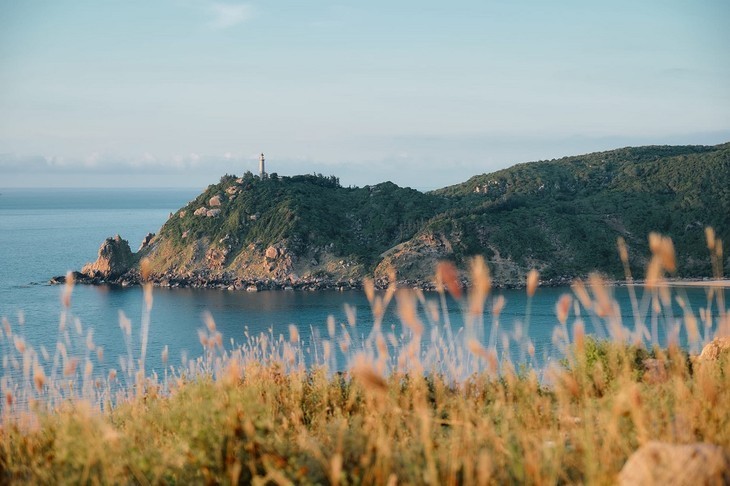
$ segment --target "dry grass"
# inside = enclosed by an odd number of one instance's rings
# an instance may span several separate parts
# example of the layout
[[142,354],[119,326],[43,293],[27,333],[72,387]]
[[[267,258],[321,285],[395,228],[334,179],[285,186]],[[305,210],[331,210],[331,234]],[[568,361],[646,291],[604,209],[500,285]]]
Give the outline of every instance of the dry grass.
[[[653,302],[648,312],[626,328],[610,291],[596,275],[557,301],[555,341],[564,351],[563,363],[543,369],[518,368],[508,361],[493,332],[486,336],[481,322],[487,307],[495,329],[505,300],[490,296],[490,273],[482,260],[475,261],[471,287],[464,297],[453,266],[441,265],[436,276],[442,304],[434,304],[418,292],[393,287],[382,294],[364,286],[373,311],[373,331],[355,351],[347,326],[328,321],[328,338],[318,345],[316,365],[306,368],[300,331],[292,327],[286,340],[262,333],[234,350],[223,350],[221,336],[209,315],[199,333],[205,354],[161,378],[145,375],[144,352],[134,360],[130,351],[121,370],[103,378],[93,375],[95,348],[92,334],[80,332],[69,311],[72,285],[67,288],[57,351],[33,350],[5,321],[1,342],[6,373],[2,380],[3,401],[0,434],[0,481],[43,483],[437,484],[568,483],[612,483],[631,452],[651,440],[679,443],[706,441],[730,449],[730,359],[696,362],[672,340],[664,349],[650,345],[656,337],[642,322],[661,322],[673,298],[683,298],[661,283],[674,261],[671,241],[652,235],[652,279],[644,289]],[[680,321],[688,332],[690,348],[696,349],[715,334],[729,334],[722,292],[714,289],[707,304],[721,309],[719,322],[710,322],[710,311],[696,315],[686,305]],[[444,307],[446,290],[465,299],[468,314],[463,332],[451,333]],[[382,314],[394,299],[408,338],[400,340],[380,329]],[[598,321],[612,339],[598,342],[585,335],[583,319]],[[350,364],[346,373],[334,372],[334,347],[349,352]],[[148,319],[153,297],[145,288],[146,304],[141,321]],[[120,316],[121,333],[129,340],[129,321]],[[715,259],[722,244],[713,237],[711,251]],[[533,294],[538,278],[533,273],[527,291]],[[428,329],[431,344],[424,348],[420,343]],[[520,343],[530,353],[528,337]]]

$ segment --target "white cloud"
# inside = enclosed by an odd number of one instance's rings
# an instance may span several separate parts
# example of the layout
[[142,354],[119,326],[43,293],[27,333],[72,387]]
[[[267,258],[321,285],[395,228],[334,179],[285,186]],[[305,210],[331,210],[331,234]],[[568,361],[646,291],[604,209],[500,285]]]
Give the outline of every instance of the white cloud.
[[219,30],[227,29],[243,23],[251,18],[252,14],[252,9],[250,5],[245,4],[211,3],[209,10],[213,17],[209,24],[210,27]]

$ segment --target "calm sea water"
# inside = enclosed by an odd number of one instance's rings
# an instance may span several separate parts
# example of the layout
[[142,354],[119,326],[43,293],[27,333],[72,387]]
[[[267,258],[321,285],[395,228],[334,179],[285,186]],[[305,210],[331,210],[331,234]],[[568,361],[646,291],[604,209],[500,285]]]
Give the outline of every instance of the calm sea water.
[[[198,190],[20,189],[0,189],[0,316],[5,316],[31,345],[52,350],[58,339],[61,287],[46,284],[50,277],[63,274],[95,259],[98,247],[105,238],[119,233],[135,250],[147,232],[156,232],[171,213],[198,194]],[[369,306],[362,292],[236,292],[221,290],[155,289],[148,349],[148,369],[162,370],[161,352],[164,346],[169,345],[171,363],[176,364],[181,356],[195,357],[202,353],[197,331],[203,327],[202,315],[206,310],[212,314],[227,343],[244,341],[246,331],[250,335],[272,331],[274,335],[288,335],[289,324],[297,325],[305,342],[327,335],[327,317],[332,314],[339,324],[347,321],[345,305],[353,306],[358,316],[357,326],[351,332],[357,341],[369,333],[371,320]],[[141,289],[77,286],[73,292],[72,311],[86,329],[93,329],[93,340],[105,350],[103,367],[118,367],[118,358],[127,352],[118,317],[122,311],[133,321],[135,348],[139,348],[139,329],[143,303]],[[556,324],[555,302],[567,289],[539,289],[531,305],[529,336],[535,346],[537,364],[559,357],[550,340]],[[499,332],[514,336],[519,322],[525,321],[527,300],[523,290],[500,290],[508,302],[501,318]],[[681,289],[682,293],[695,309],[706,305],[706,295],[703,289]],[[624,322],[631,322],[633,318],[626,288],[616,288],[616,296],[621,305]],[[384,320],[384,328],[398,335],[402,332],[392,305]],[[449,315],[455,329],[462,325],[462,312],[458,303],[450,301]],[[587,319],[587,331],[601,335],[605,331]],[[528,359],[523,349],[512,345],[514,359]],[[480,335],[490,336],[488,324]],[[661,338],[666,340],[664,327],[660,327]],[[485,316],[485,322],[491,322],[491,316]]]

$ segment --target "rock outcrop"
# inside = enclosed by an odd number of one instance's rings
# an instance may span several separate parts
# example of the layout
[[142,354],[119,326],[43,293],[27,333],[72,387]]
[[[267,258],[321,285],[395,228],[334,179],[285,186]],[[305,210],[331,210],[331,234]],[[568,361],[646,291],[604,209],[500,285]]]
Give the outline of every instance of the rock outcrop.
[[148,233],[144,238],[140,246],[137,251],[139,252],[140,251],[146,248],[148,248],[152,240],[155,236],[155,233]]
[[703,348],[698,358],[699,361],[716,361],[724,354],[730,354],[730,337],[718,337],[714,339]]
[[268,260],[276,260],[279,255],[279,251],[276,247],[272,246],[271,246],[266,249],[265,254],[265,258]]
[[653,441],[644,445],[631,455],[619,474],[618,481],[620,485],[643,485],[647,486],[656,485],[666,486],[673,485],[721,485],[730,484],[730,459],[726,451],[722,448],[713,444],[701,443],[678,445]]
[[383,254],[381,262],[374,271],[376,277],[387,276],[392,268],[396,268],[411,278],[426,281],[432,281],[435,267],[440,260],[449,258],[453,251],[451,243],[442,233],[425,232],[404,243],[396,246]]
[[106,239],[99,248],[97,260],[84,266],[81,273],[90,277],[114,278],[120,276],[129,270],[135,263],[135,258],[130,248],[128,241],[123,239],[118,234],[115,237]]

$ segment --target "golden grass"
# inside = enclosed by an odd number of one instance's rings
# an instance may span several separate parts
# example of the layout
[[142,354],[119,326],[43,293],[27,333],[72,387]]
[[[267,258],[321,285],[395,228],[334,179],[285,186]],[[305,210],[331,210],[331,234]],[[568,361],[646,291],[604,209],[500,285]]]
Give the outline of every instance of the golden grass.
[[[53,355],[32,349],[5,319],[1,336],[7,375],[2,378],[3,403],[0,430],[0,482],[56,483],[229,484],[495,484],[613,483],[626,460],[640,446],[654,440],[676,443],[709,442],[730,449],[730,357],[726,353],[713,360],[695,360],[673,340],[664,348],[652,345],[656,336],[642,327],[645,319],[661,319],[672,298],[679,299],[692,350],[718,334],[730,335],[721,291],[712,291],[708,305],[722,308],[720,322],[710,322],[712,313],[703,309],[698,318],[679,294],[675,295],[661,281],[673,269],[673,246],[662,237],[651,236],[655,284],[645,288],[651,299],[650,316],[638,316],[631,328],[623,324],[610,290],[598,275],[573,285],[573,294],[564,294],[556,304],[555,343],[563,350],[564,360],[541,369],[514,366],[498,343],[496,331],[505,298],[490,295],[491,279],[483,260],[475,259],[469,291],[464,297],[454,266],[443,264],[436,273],[441,300],[428,300],[420,292],[393,287],[379,294],[366,282],[365,290],[373,312],[373,331],[356,349],[348,330],[356,324],[354,312],[348,313],[348,325],[327,321],[328,336],[319,345],[313,367],[304,367],[305,345],[296,326],[289,329],[288,340],[269,333],[250,337],[243,346],[227,350],[210,314],[198,334],[205,354],[160,377],[145,374],[144,349],[136,361],[129,351],[120,374],[113,370],[104,378],[93,376],[93,353],[72,357],[67,349],[99,350],[70,313],[71,285],[64,294],[61,336],[68,325],[74,338],[62,340]],[[444,306],[446,290],[467,303],[464,332],[451,333]],[[404,340],[380,329],[381,318],[394,296],[400,320],[408,331]],[[585,335],[584,318],[598,321],[612,339],[601,342]],[[334,347],[351,356],[346,373],[335,372]],[[530,352],[528,314],[520,347]],[[488,337],[481,328],[486,308],[493,321]],[[145,288],[144,322],[152,306],[152,293]],[[534,271],[528,281],[527,292],[532,295],[540,277]],[[119,316],[123,336],[129,342],[129,319]],[[431,344],[425,348],[420,343],[425,332],[430,332]],[[713,256],[722,244],[711,234]]]

